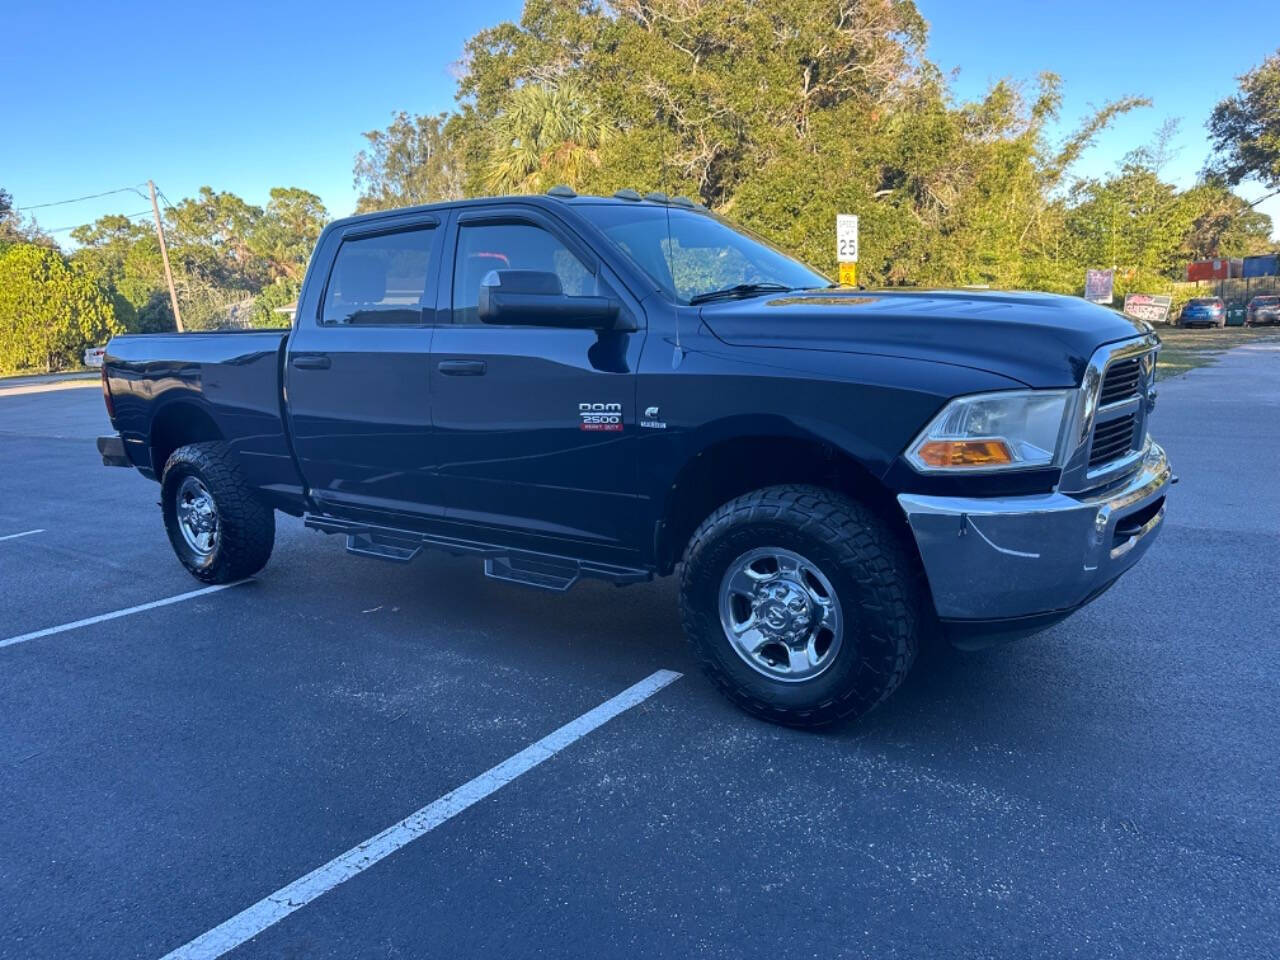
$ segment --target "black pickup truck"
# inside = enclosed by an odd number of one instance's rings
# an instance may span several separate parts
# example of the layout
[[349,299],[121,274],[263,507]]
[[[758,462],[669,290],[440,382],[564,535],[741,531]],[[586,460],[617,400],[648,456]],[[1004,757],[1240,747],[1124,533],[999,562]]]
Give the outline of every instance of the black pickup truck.
[[426,546],[483,557],[487,576],[562,592],[583,576],[626,584],[679,572],[684,627],[700,661],[723,691],[746,710],[778,722],[813,726],[868,711],[902,683],[924,635],[939,632],[963,647],[1042,630],[1102,593],[1150,547],[1163,516],[1171,469],[1147,431],[1158,341],[1147,325],[1078,299],[1039,294],[846,290],[752,235],[684,200],[624,191],[610,198],[578,196],[560,187],[547,196],[471,200],[353,217],[330,224],[317,243],[290,330],[116,337],[107,348],[102,385],[115,434],[98,440],[105,464],[133,467],[161,484],[163,521],[178,558],[197,579],[222,583],[257,573],[272,552],[275,510],[301,517],[309,528],[343,535],[351,553],[408,562]]

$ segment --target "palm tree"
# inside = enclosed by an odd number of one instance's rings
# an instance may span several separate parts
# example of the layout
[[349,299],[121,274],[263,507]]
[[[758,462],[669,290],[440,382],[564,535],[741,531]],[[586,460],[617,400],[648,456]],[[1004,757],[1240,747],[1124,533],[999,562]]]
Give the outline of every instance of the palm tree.
[[614,127],[598,102],[589,96],[576,80],[567,78],[554,82],[528,82],[514,89],[506,107],[497,117],[492,128],[492,143],[487,165],[486,186],[497,193],[533,192],[554,182],[563,182],[576,187],[587,168],[599,165],[598,149],[612,137]]

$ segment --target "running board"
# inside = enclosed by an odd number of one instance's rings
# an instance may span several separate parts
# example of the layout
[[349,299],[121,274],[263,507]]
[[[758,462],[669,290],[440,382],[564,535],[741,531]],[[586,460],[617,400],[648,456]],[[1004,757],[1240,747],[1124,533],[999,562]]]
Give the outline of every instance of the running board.
[[484,575],[490,578],[557,592],[565,592],[575,584],[580,576],[580,566],[572,563],[548,562],[520,557],[507,556],[484,559]]
[[346,538],[346,551],[353,554],[404,563],[412,561],[422,551],[422,545],[370,533],[348,534]]
[[375,526],[353,521],[307,514],[304,518],[304,526],[324,532],[346,535],[346,550],[352,554],[403,563],[412,562],[424,548],[440,549],[453,555],[478,555],[484,557],[484,574],[490,578],[556,592],[568,591],[578,580],[586,577],[605,580],[620,585],[652,580],[652,572],[646,569],[622,566],[539,552],[513,549],[497,545],[437,534],[422,533]]

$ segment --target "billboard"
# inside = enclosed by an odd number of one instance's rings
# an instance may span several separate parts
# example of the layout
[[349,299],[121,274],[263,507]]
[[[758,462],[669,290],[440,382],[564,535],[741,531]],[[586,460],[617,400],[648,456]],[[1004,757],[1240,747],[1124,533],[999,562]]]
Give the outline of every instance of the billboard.
[[1127,294],[1124,303],[1123,312],[1127,315],[1153,324],[1158,323],[1167,323],[1171,306],[1171,297],[1162,295],[1132,294]]
[[1092,302],[1110,304],[1113,299],[1114,269],[1101,270],[1097,269],[1087,269],[1086,274],[1084,298]]

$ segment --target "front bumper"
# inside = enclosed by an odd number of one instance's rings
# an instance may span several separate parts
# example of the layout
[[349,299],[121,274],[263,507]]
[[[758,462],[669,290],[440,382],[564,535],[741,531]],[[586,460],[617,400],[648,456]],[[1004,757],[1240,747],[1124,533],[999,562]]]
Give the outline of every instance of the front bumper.
[[980,646],[998,637],[1034,633],[1070,614],[1105,590],[1148,550],[1163,520],[1165,498],[1173,477],[1163,448],[1152,442],[1138,468],[1127,480],[1099,495],[1077,497],[1059,493],[1003,498],[962,498],[901,494],[898,499],[916,539],[939,617],[952,641],[961,646]]

